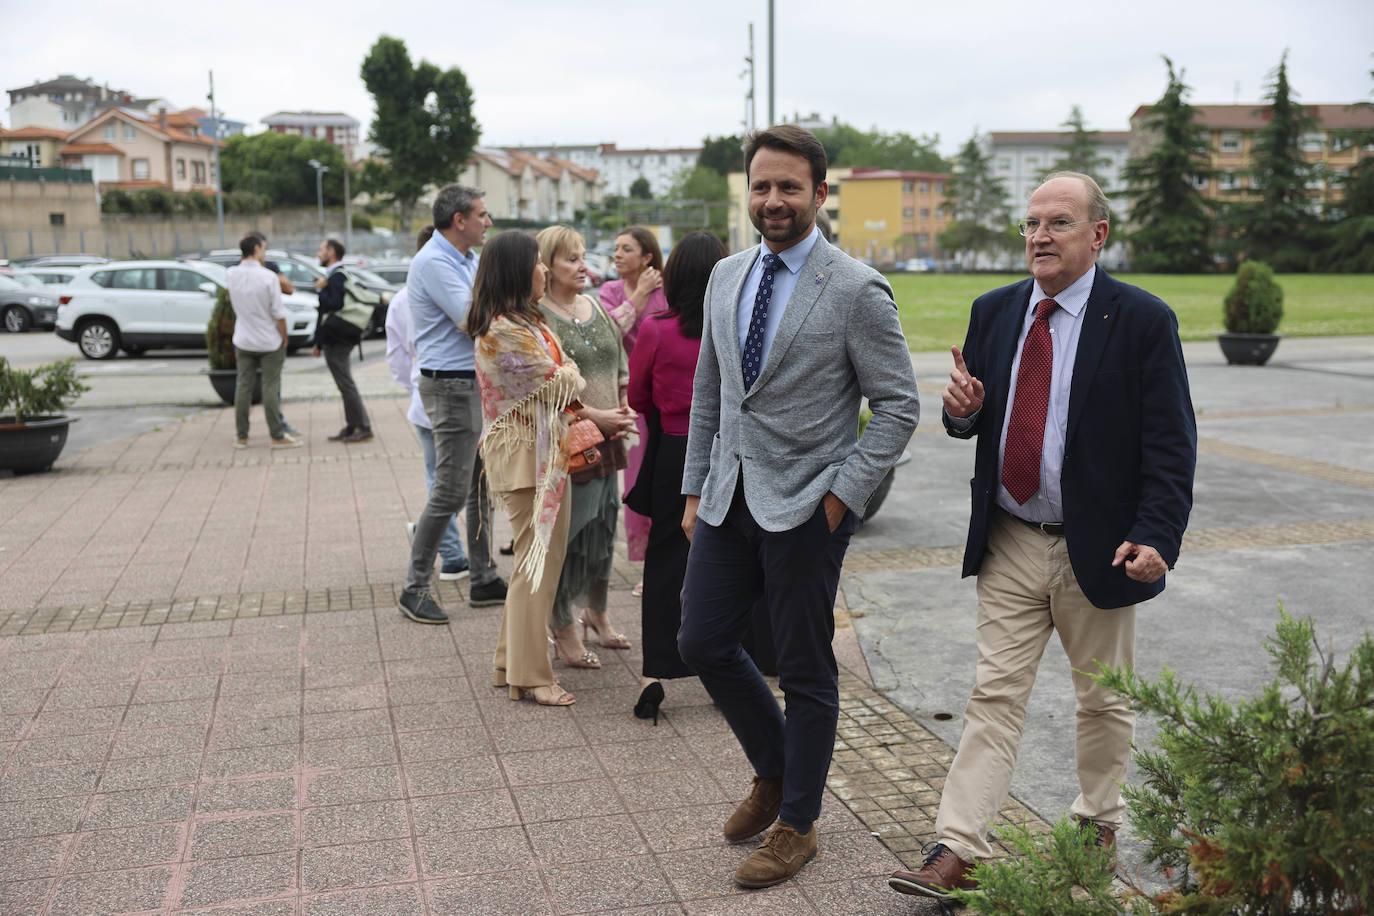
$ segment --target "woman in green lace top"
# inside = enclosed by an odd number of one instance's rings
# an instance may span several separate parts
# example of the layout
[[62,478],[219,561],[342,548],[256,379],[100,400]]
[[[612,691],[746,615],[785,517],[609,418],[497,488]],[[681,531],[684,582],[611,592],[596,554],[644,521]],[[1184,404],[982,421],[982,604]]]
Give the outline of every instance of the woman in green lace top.
[[[629,649],[629,640],[612,627],[606,606],[620,504],[617,469],[624,467],[624,449],[635,435],[635,413],[627,406],[628,362],[619,329],[598,303],[582,293],[586,283],[585,242],[580,234],[565,226],[552,226],[537,234],[541,257],[550,270],[549,284],[539,305],[551,329],[558,335],[566,355],[575,361],[586,383],[580,400],[613,447],[603,451],[603,461],[573,478],[568,544],[551,621],[558,654],[572,667],[600,667],[599,658],[584,645],[590,629],[603,649]],[[580,617],[582,638],[575,632],[572,603],[585,593],[586,603]]]

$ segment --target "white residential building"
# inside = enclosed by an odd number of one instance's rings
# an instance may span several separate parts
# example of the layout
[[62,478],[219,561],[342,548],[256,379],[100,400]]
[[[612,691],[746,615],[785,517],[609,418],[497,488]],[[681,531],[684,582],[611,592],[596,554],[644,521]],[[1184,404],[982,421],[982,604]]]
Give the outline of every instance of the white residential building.
[[553,145],[516,147],[515,150],[543,158],[562,158],[584,168],[596,170],[600,178],[603,192],[608,195],[628,196],[630,187],[641,176],[648,181],[653,195],[657,197],[665,194],[683,170],[695,167],[702,148],[650,148],[620,149],[612,142],[592,145]]
[[271,130],[279,133],[325,140],[341,148],[347,161],[352,162],[364,154],[360,144],[360,121],[341,112],[318,112],[308,111],[278,111],[263,118],[262,122]]

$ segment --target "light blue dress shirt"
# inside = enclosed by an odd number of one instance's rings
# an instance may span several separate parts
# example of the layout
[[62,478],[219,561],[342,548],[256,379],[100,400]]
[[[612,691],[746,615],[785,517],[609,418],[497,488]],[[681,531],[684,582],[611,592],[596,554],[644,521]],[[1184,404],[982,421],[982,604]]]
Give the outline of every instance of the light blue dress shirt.
[[471,303],[478,258],[473,251],[463,254],[437,231],[410,263],[406,286],[409,292],[413,335],[416,351],[416,362],[420,368],[435,370],[475,370],[473,341],[463,329]]
[[[774,272],[774,286],[764,330],[761,367],[766,368],[771,346],[802,267],[819,237],[819,231],[814,225],[811,233],[803,240],[778,254],[783,264]],[[754,300],[764,272],[763,255],[772,251],[761,241],[755,261],[745,279],[737,307],[737,326],[739,349],[743,352],[753,312]]]

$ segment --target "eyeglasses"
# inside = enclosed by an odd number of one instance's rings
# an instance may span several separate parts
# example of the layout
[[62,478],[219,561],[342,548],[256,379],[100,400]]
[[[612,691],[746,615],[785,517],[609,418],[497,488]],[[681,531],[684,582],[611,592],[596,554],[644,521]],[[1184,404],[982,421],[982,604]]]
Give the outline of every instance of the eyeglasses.
[[1068,234],[1077,226],[1093,221],[1089,220],[1072,221],[1058,217],[1047,222],[1036,219],[1021,219],[1016,224],[1020,235],[1028,238],[1035,235],[1043,225],[1052,236],[1061,237]]

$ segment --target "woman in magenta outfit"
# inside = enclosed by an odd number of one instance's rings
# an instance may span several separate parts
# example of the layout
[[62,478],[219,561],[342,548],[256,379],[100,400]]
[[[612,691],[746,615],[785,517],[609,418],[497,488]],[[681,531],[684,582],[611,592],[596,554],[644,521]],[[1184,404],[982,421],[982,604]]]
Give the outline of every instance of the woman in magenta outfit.
[[[669,306],[662,287],[663,257],[654,232],[642,226],[630,226],[620,232],[615,241],[614,262],[621,279],[604,284],[600,289],[601,302],[621,330],[625,351],[631,355],[646,316],[666,311]],[[625,512],[628,558],[633,562],[643,561],[649,534],[649,519],[626,508]],[[638,422],[639,444],[628,451],[625,479],[627,489],[634,484],[642,462],[648,430],[642,417]],[[633,589],[636,596],[643,594],[643,580]]]
[[663,275],[669,310],[645,320],[630,361],[628,401],[642,418],[648,418],[650,444],[629,501],[648,511],[651,525],[646,547],[643,596],[641,600],[643,659],[641,695],[634,709],[636,717],[656,719],[665,692],[658,679],[691,676],[677,650],[677,637],[681,616],[680,598],[690,545],[681,529],[685,501],[681,492],[695,369],[701,344],[704,293],[712,268],[727,252],[713,234],[699,231],[688,234],[674,247]]

